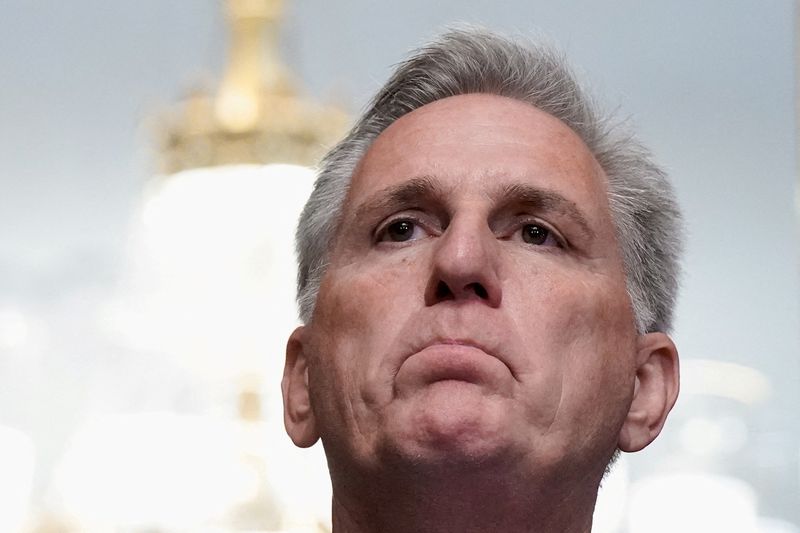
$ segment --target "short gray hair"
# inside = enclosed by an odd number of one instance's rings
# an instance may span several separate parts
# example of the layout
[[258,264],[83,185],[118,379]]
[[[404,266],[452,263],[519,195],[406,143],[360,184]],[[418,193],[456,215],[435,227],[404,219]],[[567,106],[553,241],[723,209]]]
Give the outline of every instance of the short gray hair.
[[505,38],[485,30],[467,28],[449,31],[430,44],[421,48],[400,64],[347,136],[323,158],[313,191],[301,215],[296,236],[299,267],[297,296],[302,322],[310,322],[351,178],[358,164],[378,135],[400,117],[429,103],[451,96],[473,93],[486,93],[509,97],[525,102],[559,119],[579,135],[604,170],[608,180],[608,200],[625,265],[627,287],[639,333],[670,330],[677,291],[682,243],[681,219],[674,193],[665,173],[654,163],[650,154],[624,127],[599,112],[596,105],[580,86],[561,55],[542,45]]

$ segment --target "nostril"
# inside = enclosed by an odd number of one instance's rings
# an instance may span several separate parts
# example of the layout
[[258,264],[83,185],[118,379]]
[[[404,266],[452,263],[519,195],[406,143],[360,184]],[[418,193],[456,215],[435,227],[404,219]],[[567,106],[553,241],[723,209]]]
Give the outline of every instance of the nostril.
[[455,293],[447,282],[441,280],[436,284],[436,288],[433,294],[433,303],[451,300],[476,298],[480,300],[489,301],[490,297],[488,290],[482,283],[477,282],[469,283],[460,290]]
[[448,285],[444,281],[440,281],[437,286],[436,291],[436,295],[437,301],[449,300],[454,298],[454,296]]
[[472,283],[465,288],[473,290],[478,297],[482,299],[488,299],[488,293],[486,289],[482,284],[478,283]]

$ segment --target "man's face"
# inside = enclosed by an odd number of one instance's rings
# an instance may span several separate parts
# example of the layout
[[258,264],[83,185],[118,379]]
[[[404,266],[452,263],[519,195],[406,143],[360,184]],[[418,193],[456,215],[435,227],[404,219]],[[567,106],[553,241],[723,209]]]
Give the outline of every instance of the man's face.
[[633,395],[637,338],[625,282],[624,269],[609,212],[605,175],[580,138],[559,120],[525,103],[503,97],[477,94],[452,97],[425,106],[399,119],[377,138],[354,175],[312,320],[298,335],[308,366],[308,384],[315,428],[330,455],[367,465],[398,457],[424,463],[490,460],[500,456],[528,463],[532,467],[603,465],[614,450]]

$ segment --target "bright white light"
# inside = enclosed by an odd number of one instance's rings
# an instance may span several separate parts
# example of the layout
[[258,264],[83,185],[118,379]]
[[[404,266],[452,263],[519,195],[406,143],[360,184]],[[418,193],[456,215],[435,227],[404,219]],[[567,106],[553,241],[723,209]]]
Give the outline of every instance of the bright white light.
[[33,479],[35,456],[34,446],[31,439],[21,431],[0,425],[0,532],[16,533],[22,530],[28,511]]
[[629,470],[627,458],[621,454],[610,473],[602,481],[593,517],[592,533],[613,533],[619,531],[625,512],[629,479]]
[[767,377],[755,369],[750,367],[734,363],[714,360],[694,359],[689,358],[682,361],[681,366],[681,393],[721,397],[738,401],[747,405],[753,405],[763,402],[769,395],[771,391],[771,386]]
[[18,310],[9,308],[0,310],[0,348],[12,350],[21,348],[27,344],[29,337],[29,325],[25,316]]
[[75,436],[55,473],[55,491],[60,497],[65,510],[84,525],[109,524],[120,527],[197,528],[211,520],[219,517],[236,505],[250,500],[256,496],[259,482],[258,475],[243,459],[242,446],[232,422],[197,416],[184,416],[167,413],[107,416],[88,423]]
[[628,533],[705,533],[719,531],[729,533],[758,533],[755,492],[750,485],[736,478],[706,474],[675,474],[647,478],[633,484],[628,517]]
[[142,208],[132,252],[133,261],[126,294],[104,313],[106,325],[134,350],[162,353],[189,369],[212,379],[235,378],[243,374],[280,376],[286,337],[296,324],[294,286],[296,273],[293,238],[297,220],[312,188],[316,173],[307,168],[290,165],[245,165],[191,170],[163,178],[152,188]]
[[296,448],[287,436],[280,421],[273,421],[267,424],[266,432],[272,438],[266,439],[265,456],[268,461],[270,481],[274,489],[276,498],[280,503],[283,527],[288,531],[306,531],[316,524],[323,524],[327,526],[327,530],[331,530],[331,488],[326,459],[320,442],[308,449]]
[[[295,448],[277,425],[246,424],[207,417],[185,416],[168,413],[105,416],[88,423],[76,435],[55,473],[54,492],[60,498],[62,508],[86,529],[141,528],[146,527],[185,531],[205,531],[235,506],[259,498],[276,509],[283,529],[294,532],[309,530],[315,523],[329,523],[331,495],[324,456],[319,444],[308,451]],[[267,474],[268,494],[258,492],[262,482],[252,460],[253,455],[260,456]]]
[[680,430],[680,441],[683,448],[692,453],[698,455],[708,456],[724,452],[729,453],[734,452],[742,448],[747,441],[748,431],[746,424],[740,417],[728,416],[715,419],[711,419],[704,417],[693,417],[686,421]]
[[[105,327],[134,352],[156,353],[205,380],[234,385],[244,376],[261,376],[267,384],[263,404],[270,431],[262,438],[268,483],[272,486],[287,529],[296,530],[330,517],[330,484],[322,450],[297,450],[286,436],[282,426],[282,404],[279,385],[287,337],[297,322],[294,298],[296,272],[293,237],[298,217],[311,191],[316,174],[310,169],[286,165],[224,167],[192,170],[163,178],[152,187],[137,219],[125,291],[103,314]],[[71,506],[91,515],[99,507],[114,510],[119,504],[91,489],[113,480],[102,476],[103,467],[94,466],[92,476],[80,478],[81,467],[64,467],[64,493],[70,493]],[[64,465],[113,465],[117,459],[102,459],[102,448],[137,449],[124,441],[137,442],[134,433],[119,442],[108,442],[108,427],[94,431],[99,436],[82,438]],[[157,515],[177,523],[198,515],[197,504],[159,509],[154,494],[126,498],[140,500],[139,508],[115,510],[119,516]],[[148,480],[135,477],[144,463],[161,464],[167,461],[151,451],[124,475],[132,476],[131,490],[143,493]],[[202,466],[196,473],[211,478],[217,475]],[[195,495],[194,500],[211,501],[212,495]],[[203,506],[205,514],[213,511],[215,503]],[[148,450],[143,443],[138,456]],[[226,498],[213,496],[218,503]],[[166,497],[159,488],[156,493]]]
[[758,533],[800,533],[800,528],[788,522],[782,520],[771,518],[759,518],[758,523]]
[[[160,186],[149,195],[143,210],[144,242],[150,260],[174,278],[174,282],[208,281],[208,274],[234,274],[253,275],[248,270],[251,266],[271,268],[273,261],[281,261],[284,250],[290,252],[289,261],[293,264],[292,248],[294,231],[299,213],[310,192],[315,175],[310,169],[292,165],[249,166],[245,165],[191,170],[164,178]],[[266,253],[267,257],[258,257],[258,253]]]

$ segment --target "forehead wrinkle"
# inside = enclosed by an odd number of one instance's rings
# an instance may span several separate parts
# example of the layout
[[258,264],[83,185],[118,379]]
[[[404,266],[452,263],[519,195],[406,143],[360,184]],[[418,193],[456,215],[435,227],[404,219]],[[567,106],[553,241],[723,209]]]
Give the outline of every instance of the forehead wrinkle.
[[495,196],[496,205],[505,206],[513,204],[520,204],[527,205],[539,210],[559,213],[565,215],[578,225],[588,237],[594,238],[595,234],[581,210],[573,201],[554,191],[520,183],[503,185]]

